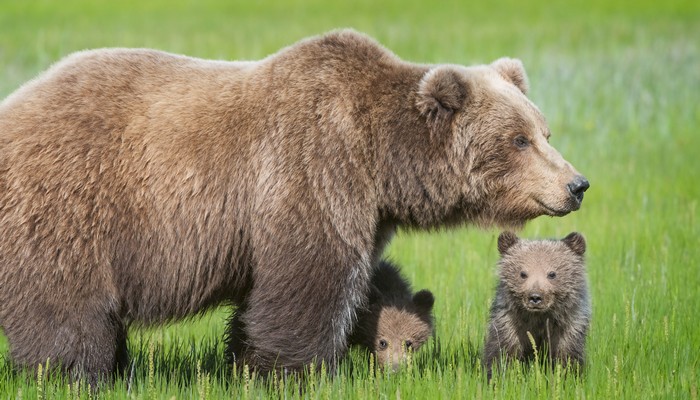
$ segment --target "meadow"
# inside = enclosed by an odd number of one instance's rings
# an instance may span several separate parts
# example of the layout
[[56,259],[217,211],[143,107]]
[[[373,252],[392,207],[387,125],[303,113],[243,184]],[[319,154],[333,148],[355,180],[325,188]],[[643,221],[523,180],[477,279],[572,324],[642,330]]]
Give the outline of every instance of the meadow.
[[[435,293],[436,337],[416,355],[405,369],[394,374],[373,371],[364,353],[353,350],[332,376],[322,369],[297,380],[262,380],[247,371],[234,370],[225,364],[221,340],[228,309],[220,308],[201,317],[163,327],[132,328],[129,333],[133,364],[127,375],[99,393],[101,398],[169,399],[200,398],[495,398],[499,399],[638,398],[697,399],[700,376],[700,261],[700,232],[697,215],[700,185],[700,1],[671,1],[577,0],[564,2],[499,0],[475,4],[454,0],[439,2],[408,0],[336,2],[318,0],[266,1],[92,1],[0,1],[0,94],[2,98],[62,57],[79,49],[105,47],[150,47],[199,57],[225,59],[258,59],[307,36],[346,26],[368,33],[404,59],[418,62],[471,64],[488,63],[501,56],[520,57],[529,73],[532,99],[547,117],[553,134],[550,142],[592,182],[581,210],[562,218],[541,217],[529,223],[521,233],[525,237],[562,237],[572,231],[582,232],[588,240],[587,260],[593,307],[593,320],[587,344],[588,363],[581,377],[535,366],[514,365],[488,384],[479,363],[491,299],[496,284],[497,230],[482,231],[472,227],[436,232],[401,231],[388,249],[388,256],[399,263],[416,288],[428,288]],[[0,398],[93,398],[86,386],[46,374],[14,373],[7,364],[8,344],[0,332]]]

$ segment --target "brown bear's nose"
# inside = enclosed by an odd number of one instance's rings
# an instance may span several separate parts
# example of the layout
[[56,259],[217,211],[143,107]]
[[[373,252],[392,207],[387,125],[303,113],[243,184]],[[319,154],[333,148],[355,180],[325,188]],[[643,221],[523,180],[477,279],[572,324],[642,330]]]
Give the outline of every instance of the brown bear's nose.
[[542,302],[542,298],[540,294],[536,293],[532,293],[534,294],[530,294],[529,298],[529,302],[535,305],[537,305],[541,303]]
[[576,200],[580,204],[582,201],[584,196],[584,192],[591,186],[585,177],[581,175],[578,175],[567,186],[571,194]]

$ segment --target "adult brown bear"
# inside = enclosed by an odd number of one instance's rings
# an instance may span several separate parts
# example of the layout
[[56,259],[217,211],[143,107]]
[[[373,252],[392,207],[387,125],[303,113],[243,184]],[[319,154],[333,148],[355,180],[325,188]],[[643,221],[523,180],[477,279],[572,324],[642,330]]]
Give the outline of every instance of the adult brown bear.
[[542,214],[561,216],[579,208],[588,182],[546,142],[550,134],[542,114],[526,97],[526,76],[520,62],[504,58],[486,66],[426,65],[404,62],[368,37],[345,29],[302,41],[258,62],[207,61],[150,50],[106,49],[72,54],[0,103],[0,323],[9,341],[13,361],[33,367],[49,358],[70,373],[85,373],[92,381],[107,377],[127,363],[126,334],[129,323],[156,324],[192,315],[227,301],[240,306],[247,351],[244,356],[259,369],[298,368],[314,359],[332,364],[344,353],[358,306],[365,301],[370,274],[397,226],[424,228],[461,224],[517,226]]

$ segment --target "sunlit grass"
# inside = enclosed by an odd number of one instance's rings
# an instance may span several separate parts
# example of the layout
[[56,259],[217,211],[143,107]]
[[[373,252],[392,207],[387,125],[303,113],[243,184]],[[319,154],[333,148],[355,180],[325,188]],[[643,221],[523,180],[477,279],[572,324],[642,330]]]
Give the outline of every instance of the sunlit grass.
[[[100,393],[103,398],[257,398],[269,396],[333,398],[697,398],[700,363],[700,331],[697,327],[700,245],[698,221],[700,150],[700,5],[696,2],[521,2],[510,0],[464,5],[459,0],[438,3],[401,1],[336,3],[324,1],[208,2],[8,1],[0,3],[0,96],[6,95],[58,59],[74,50],[107,46],[151,47],[202,57],[230,59],[259,59],[298,39],[338,27],[353,27],[371,34],[403,58],[423,62],[478,63],[506,55],[522,58],[531,80],[531,97],[547,116],[553,133],[552,142],[592,183],[581,210],[565,218],[537,218],[521,234],[530,237],[562,237],[572,231],[581,231],[588,240],[588,266],[594,314],[588,342],[588,364],[582,376],[515,363],[488,385],[479,363],[491,298],[494,292],[497,232],[469,229],[425,233],[400,232],[387,253],[402,266],[416,289],[427,288],[436,294],[436,339],[417,353],[411,366],[396,374],[376,373],[363,351],[352,351],[333,376],[319,370],[301,380],[264,380],[224,364],[222,339],[227,308],[196,319],[164,327],[130,330],[130,346],[133,364],[126,376]],[[89,398],[92,394],[82,386],[51,375],[10,371],[7,340],[0,334],[0,398]]]

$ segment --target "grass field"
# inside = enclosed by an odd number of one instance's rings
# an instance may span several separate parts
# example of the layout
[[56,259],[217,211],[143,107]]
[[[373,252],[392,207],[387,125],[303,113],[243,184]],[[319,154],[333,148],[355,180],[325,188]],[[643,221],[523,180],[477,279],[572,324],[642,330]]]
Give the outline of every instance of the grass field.
[[[247,1],[0,1],[0,98],[66,54],[76,50],[106,46],[151,47],[200,57],[230,59],[259,59],[299,39],[339,27],[353,27],[374,36],[404,59],[423,62],[484,63],[505,55],[522,58],[530,76],[532,98],[548,118],[553,134],[551,143],[592,182],[581,210],[563,218],[540,218],[528,224],[522,234],[528,237],[561,237],[576,229],[588,238],[588,264],[594,314],[588,342],[588,365],[582,378],[541,369],[514,367],[488,385],[478,363],[491,299],[494,292],[497,231],[480,231],[472,228],[432,233],[401,232],[389,248],[388,255],[401,264],[416,288],[430,288],[436,295],[437,338],[420,352],[407,369],[395,374],[371,373],[365,354],[353,350],[334,377],[319,371],[300,381],[264,381],[225,366],[221,341],[227,309],[218,310],[203,317],[165,327],[130,330],[130,349],[135,362],[131,375],[99,393],[102,398],[260,398],[268,396],[294,398],[548,398],[642,398],[697,399],[700,376],[700,270],[700,232],[697,215],[700,192],[700,1],[635,1],[578,0],[564,2],[499,0],[467,5],[460,1],[430,2],[413,0],[334,2],[320,0],[259,2]],[[0,333],[0,398],[90,398],[91,392],[59,378],[11,373],[6,363],[7,341]]]

